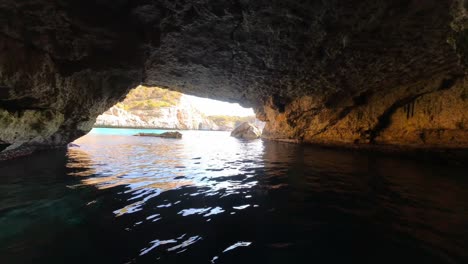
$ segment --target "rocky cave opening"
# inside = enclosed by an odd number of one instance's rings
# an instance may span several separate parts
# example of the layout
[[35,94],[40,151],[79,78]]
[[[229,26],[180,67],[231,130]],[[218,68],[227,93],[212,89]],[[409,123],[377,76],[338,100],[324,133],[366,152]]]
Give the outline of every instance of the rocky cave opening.
[[[155,263],[342,263],[468,263],[468,182],[467,173],[468,141],[468,0],[32,0],[0,0],[0,257],[1,263]],[[172,105],[178,96],[157,102],[147,101],[145,96],[128,104],[124,101],[136,86],[157,87],[179,93],[235,103],[254,110],[256,118],[265,123],[262,136],[249,126],[252,138],[232,136],[226,131],[185,131],[154,135],[160,131],[135,134],[135,129],[99,128],[107,133],[90,133],[100,116],[118,103],[122,108],[134,109],[142,115],[131,119],[139,126],[155,109]],[[214,124],[185,116],[183,111],[173,111],[170,125],[181,128],[209,128]],[[159,128],[161,122],[148,117],[147,122]]]
[[174,1],[66,1],[51,2],[43,0],[23,1],[5,0],[0,7],[0,125],[0,142],[3,153],[17,150],[62,147],[90,130],[97,116],[122,99],[131,88],[141,84],[166,88],[195,95],[239,103],[254,108],[258,118],[266,123],[263,137],[267,139],[330,145],[368,147],[395,146],[404,148],[445,149],[463,149],[468,147],[467,125],[468,89],[466,73],[467,53],[467,18],[466,1],[353,1],[345,3],[333,1],[210,1],[196,2]]
[[258,120],[252,108],[245,108],[236,103],[231,103],[194,96],[156,87],[148,87],[140,85],[129,92],[126,96],[124,100],[119,102],[97,117],[94,128],[126,128],[149,129],[184,130],[231,131],[241,124],[246,122],[251,124],[262,130],[264,126],[264,122]]

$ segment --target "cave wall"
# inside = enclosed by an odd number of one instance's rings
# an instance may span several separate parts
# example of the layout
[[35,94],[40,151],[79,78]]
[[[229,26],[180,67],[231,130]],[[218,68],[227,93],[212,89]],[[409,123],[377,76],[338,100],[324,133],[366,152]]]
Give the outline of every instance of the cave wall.
[[[127,92],[141,82],[141,70],[132,55],[138,53],[137,46],[122,38],[132,36],[123,30],[118,34],[112,33],[118,26],[112,21],[93,21],[93,17],[99,14],[96,9],[79,11],[71,0],[65,5],[50,1],[14,1],[4,0],[0,5],[0,144],[3,152],[23,147],[27,153],[36,149],[66,146],[71,141],[87,133],[95,122],[95,118],[125,96]],[[124,49],[126,55],[119,55],[119,49]],[[106,13],[102,12],[101,19],[105,20]]]
[[438,77],[390,90],[377,91],[373,93],[365,93],[330,107],[324,101],[314,97],[307,96],[299,98],[279,108],[272,97],[259,111],[263,120],[269,120],[264,131],[264,138],[295,142],[306,142],[337,145],[350,144],[356,146],[382,144],[400,145],[408,147],[444,147],[464,148],[468,146],[467,124],[468,120],[468,79],[462,75],[449,79]]
[[234,102],[254,107],[259,118],[267,122],[265,138],[301,142],[362,145],[386,144],[427,147],[467,147],[466,66],[468,62],[468,2],[463,0],[362,0],[340,1],[260,0],[256,1],[238,0],[152,0],[61,0],[57,1],[35,0],[3,0],[0,4],[0,148],[9,151],[23,147],[45,147],[62,146],[89,131],[96,117],[124,97],[129,90],[139,84],[162,87],[190,94]]

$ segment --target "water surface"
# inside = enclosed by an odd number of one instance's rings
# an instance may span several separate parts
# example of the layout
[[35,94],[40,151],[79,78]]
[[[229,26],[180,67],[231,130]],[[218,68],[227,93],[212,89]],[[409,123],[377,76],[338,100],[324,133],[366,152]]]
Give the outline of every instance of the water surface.
[[468,263],[468,176],[466,167],[452,167],[375,155],[256,140],[244,141],[231,138],[227,132],[185,131],[181,140],[130,136],[140,130],[94,129],[90,134],[76,141],[81,146],[71,148],[66,152],[54,151],[0,164],[0,263]]

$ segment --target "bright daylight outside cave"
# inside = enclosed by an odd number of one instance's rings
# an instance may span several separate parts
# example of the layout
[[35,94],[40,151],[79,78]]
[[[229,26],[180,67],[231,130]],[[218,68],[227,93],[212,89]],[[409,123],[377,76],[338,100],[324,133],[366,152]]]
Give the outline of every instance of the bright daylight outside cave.
[[468,0],[355,0],[345,1],[323,0],[195,0],[191,1],[133,0],[0,0],[0,263],[123,263],[468,263]]

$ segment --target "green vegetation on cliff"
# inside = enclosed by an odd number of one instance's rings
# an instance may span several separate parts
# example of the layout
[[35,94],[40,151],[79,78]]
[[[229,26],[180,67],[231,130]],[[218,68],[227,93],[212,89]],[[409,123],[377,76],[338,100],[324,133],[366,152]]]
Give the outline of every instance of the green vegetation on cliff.
[[221,127],[226,126],[232,126],[233,123],[234,127],[236,127],[237,126],[244,122],[247,122],[254,123],[256,120],[255,116],[243,116],[245,117],[237,116],[231,116],[219,115],[215,115],[213,116],[208,116],[207,118],[214,122],[217,125]]
[[177,105],[182,95],[181,93],[155,87],[138,86],[138,87],[129,92],[124,101],[120,102],[116,106],[127,111],[132,110],[151,110],[160,108],[165,107],[169,107]]
[[[207,116],[186,101],[185,104],[181,100],[183,94],[165,89],[154,87],[139,86],[130,91],[124,100],[115,106],[142,120],[139,122],[148,122],[152,124],[148,126],[175,124],[184,124],[188,123],[193,124],[194,121],[193,116],[199,121],[203,120],[205,127],[214,127],[215,129],[230,130],[245,122],[255,123],[256,120],[254,116],[233,116],[219,115]],[[107,114],[118,116],[123,113],[117,112]],[[177,111],[169,111],[171,107],[175,107]],[[161,118],[161,121],[155,119]],[[143,126],[141,123],[137,126]]]

